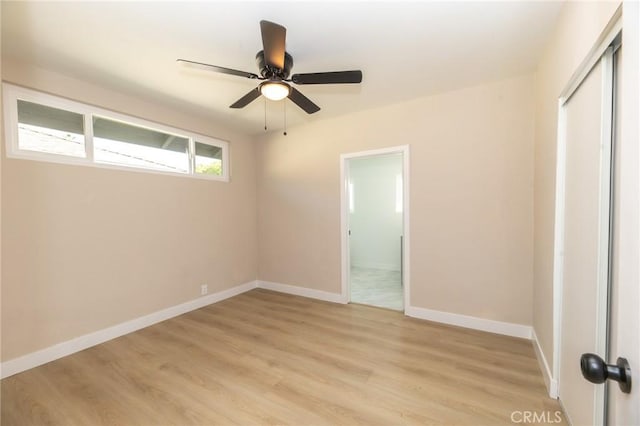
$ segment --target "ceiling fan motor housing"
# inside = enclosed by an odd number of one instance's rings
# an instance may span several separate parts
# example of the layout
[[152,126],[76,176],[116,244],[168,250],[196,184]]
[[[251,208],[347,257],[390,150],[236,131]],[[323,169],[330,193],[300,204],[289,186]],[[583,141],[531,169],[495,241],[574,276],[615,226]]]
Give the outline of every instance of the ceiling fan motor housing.
[[286,79],[289,77],[293,64],[293,60],[291,55],[285,52],[284,65],[284,69],[280,69],[272,67],[266,64],[263,49],[256,54],[256,62],[260,71],[261,76],[267,79]]

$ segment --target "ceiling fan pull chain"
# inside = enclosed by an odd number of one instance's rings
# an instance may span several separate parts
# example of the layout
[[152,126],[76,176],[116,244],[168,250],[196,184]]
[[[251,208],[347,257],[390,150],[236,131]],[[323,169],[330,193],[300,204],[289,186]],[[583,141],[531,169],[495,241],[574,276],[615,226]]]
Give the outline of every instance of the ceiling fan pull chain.
[[283,103],[284,113],[284,131],[283,133],[285,137],[287,135],[286,126],[286,98]]
[[267,121],[266,104],[266,98],[264,98],[264,130],[267,131]]

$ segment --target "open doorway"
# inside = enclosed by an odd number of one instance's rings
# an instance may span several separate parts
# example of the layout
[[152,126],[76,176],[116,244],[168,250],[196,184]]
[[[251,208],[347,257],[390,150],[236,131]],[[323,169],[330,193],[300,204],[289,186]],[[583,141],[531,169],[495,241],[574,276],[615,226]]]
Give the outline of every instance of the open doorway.
[[407,280],[406,267],[406,241],[405,234],[407,199],[407,187],[405,166],[407,151],[405,147],[342,155],[343,177],[343,294],[347,301],[396,310],[403,311],[406,305]]

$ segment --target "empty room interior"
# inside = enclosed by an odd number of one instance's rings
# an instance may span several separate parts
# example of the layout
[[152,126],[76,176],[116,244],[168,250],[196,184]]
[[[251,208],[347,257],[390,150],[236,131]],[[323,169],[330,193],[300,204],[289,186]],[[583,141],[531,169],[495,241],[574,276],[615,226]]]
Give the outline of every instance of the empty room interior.
[[518,424],[640,425],[640,148],[640,7],[636,1],[458,1],[64,2],[4,1],[0,2],[2,103],[0,180],[1,206],[0,424],[4,425],[351,425],[477,425]]

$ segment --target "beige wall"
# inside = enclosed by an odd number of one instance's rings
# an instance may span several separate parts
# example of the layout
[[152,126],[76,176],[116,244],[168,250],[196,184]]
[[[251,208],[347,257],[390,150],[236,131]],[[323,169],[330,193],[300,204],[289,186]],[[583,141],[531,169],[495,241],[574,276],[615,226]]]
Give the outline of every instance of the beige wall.
[[557,132],[557,103],[559,95],[571,76],[593,46],[618,6],[617,2],[567,2],[563,7],[556,26],[538,67],[535,78],[536,111],[535,140],[534,245],[534,328],[545,357],[550,366],[553,358],[553,267],[554,245],[556,148]]
[[258,140],[258,199],[259,279],[340,293],[340,233],[339,154],[405,144],[410,145],[411,215],[411,302],[413,306],[521,324],[532,324],[533,236],[533,136],[534,116],[533,81],[529,75],[327,120],[291,129],[286,137],[276,132]]
[[175,111],[39,69],[4,61],[3,76],[5,80],[177,127],[228,140],[231,146],[231,183],[224,183],[181,177],[2,158],[2,284],[2,361],[8,360],[57,343],[199,297],[201,284],[208,284],[210,293],[255,280],[257,272],[255,161],[253,143],[248,139],[209,122],[206,118],[188,116]]

